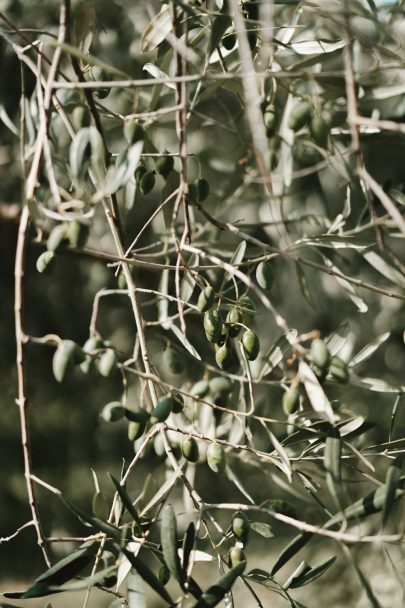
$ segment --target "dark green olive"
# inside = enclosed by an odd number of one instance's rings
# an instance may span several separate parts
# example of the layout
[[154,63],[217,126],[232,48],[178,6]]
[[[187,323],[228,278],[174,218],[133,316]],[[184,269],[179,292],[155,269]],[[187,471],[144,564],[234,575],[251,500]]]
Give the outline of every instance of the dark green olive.
[[216,362],[219,368],[226,371],[230,371],[234,365],[235,361],[235,356],[231,345],[226,342],[221,346],[219,347],[215,355]]
[[269,138],[273,136],[275,132],[277,123],[277,114],[274,105],[269,104],[265,109],[263,116],[264,123],[266,127],[266,133]]
[[139,184],[142,194],[146,195],[150,193],[153,189],[155,184],[155,176],[154,172],[148,171],[147,171],[142,177]]
[[155,162],[155,166],[156,172],[166,178],[174,168],[174,160],[172,156],[163,156],[158,158]]
[[139,141],[144,140],[145,134],[143,127],[139,123],[135,121],[125,121],[123,130],[124,136],[127,142],[131,145]]
[[159,401],[153,410],[151,415],[152,421],[163,422],[167,419],[172,411],[173,405],[173,399],[170,397],[165,397],[159,400]]
[[218,310],[211,308],[205,312],[203,324],[207,339],[214,344],[219,339],[220,339],[223,326],[221,316]]
[[126,418],[130,421],[142,423],[146,424],[149,420],[149,416],[148,412],[144,409],[138,406],[129,406],[125,407],[124,414]]
[[311,354],[311,359],[314,365],[322,371],[326,369],[329,364],[330,358],[330,354],[328,349],[325,343],[320,339],[316,339],[312,341],[310,350]]
[[312,109],[311,105],[307,102],[303,101],[300,101],[293,106],[290,113],[288,120],[288,127],[295,132],[299,131],[302,128],[308,123],[311,117]]
[[235,537],[239,540],[245,544],[247,541],[249,534],[250,525],[249,521],[247,517],[244,513],[239,511],[233,515],[232,522],[232,530]]
[[198,200],[199,202],[203,202],[208,196],[209,192],[209,185],[208,181],[204,178],[200,178],[197,180]]
[[215,290],[210,286],[208,286],[202,290],[199,295],[197,303],[198,310],[203,313],[210,309],[213,305],[215,300]]
[[271,289],[274,281],[274,276],[272,267],[271,262],[267,261],[263,261],[258,264],[256,271],[256,279],[258,283],[262,289],[269,290]]
[[171,397],[172,401],[172,412],[176,414],[176,413],[180,413],[183,411],[184,407],[184,399],[183,397],[180,393],[176,392],[172,393]]
[[231,50],[235,47],[237,39],[233,27],[231,27],[226,30],[224,35],[222,39],[222,44],[226,50]]
[[316,143],[322,148],[326,149],[328,145],[329,131],[329,126],[323,117],[319,116],[314,116],[311,120],[310,125],[310,129],[311,135],[315,143]]
[[139,163],[136,168],[134,174],[135,180],[138,186],[140,185],[143,176],[147,173],[147,169],[145,165],[143,163]]
[[83,363],[86,358],[84,351],[74,342],[70,340],[63,340],[58,346],[54,355],[52,365],[55,378],[58,382],[62,382],[68,373],[72,370],[74,366]]
[[226,455],[224,450],[220,444],[211,442],[207,450],[207,463],[211,470],[216,473],[221,474],[225,472],[226,466]]
[[349,374],[346,362],[340,358],[335,356],[331,358],[329,369],[329,373],[332,378],[338,382],[342,384],[347,384],[349,378]]
[[170,347],[164,350],[163,355],[163,361],[165,365],[172,374],[181,374],[184,370],[184,364],[182,359],[177,351]]
[[240,309],[236,308],[232,308],[228,313],[226,318],[226,322],[228,327],[228,333],[229,337],[234,338],[238,336],[242,327],[240,326],[243,322],[243,314]]
[[199,450],[198,445],[196,441],[193,437],[187,437],[182,444],[182,452],[185,459],[190,462],[194,463],[198,461],[199,457]]
[[244,351],[248,360],[253,361],[257,358],[260,350],[260,342],[258,337],[256,333],[250,330],[244,332],[242,339],[242,343]]
[[295,413],[299,409],[300,395],[298,388],[291,388],[283,394],[282,405],[285,414],[288,415]]

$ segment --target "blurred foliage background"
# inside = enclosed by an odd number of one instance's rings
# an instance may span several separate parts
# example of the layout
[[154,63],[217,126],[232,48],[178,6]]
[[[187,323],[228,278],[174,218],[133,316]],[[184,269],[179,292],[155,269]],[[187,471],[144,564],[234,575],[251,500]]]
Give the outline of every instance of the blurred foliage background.
[[[187,128],[189,180],[202,176],[210,183],[210,194],[203,206],[212,216],[232,223],[261,240],[321,264],[330,261],[348,276],[404,294],[405,278],[398,284],[392,271],[381,272],[363,255],[364,249],[324,249],[298,244],[302,239],[327,234],[351,194],[345,229],[350,236],[360,234],[390,267],[396,267],[386,250],[377,248],[373,226],[357,231],[371,219],[360,182],[354,177],[354,160],[347,152],[351,137],[346,122],[347,107],[341,47],[325,54],[301,52],[299,45],[318,40],[332,43],[342,38],[341,2],[300,2],[286,3],[274,4],[274,60],[281,70],[310,70],[314,78],[265,80],[261,92],[282,112],[290,94],[313,97],[315,105],[329,116],[333,130],[333,146],[327,152],[314,145],[306,129],[298,134],[287,159],[283,155],[281,138],[269,138],[269,148],[275,158],[274,181],[276,200],[271,206],[265,198],[252,153],[248,126],[244,117],[242,84],[236,80],[207,82],[194,107]],[[119,476],[123,459],[129,461],[134,453],[123,421],[111,426],[99,417],[104,404],[121,398],[122,376],[117,370],[111,377],[87,376],[77,370],[60,386],[53,377],[51,366],[54,349],[48,345],[30,344],[27,351],[27,375],[34,474],[59,488],[75,503],[87,508],[94,493],[91,467],[97,472],[104,493],[110,500],[114,492],[106,471]],[[1,423],[0,428],[0,537],[5,537],[30,518],[22,465],[18,408],[14,404],[16,393],[15,346],[13,313],[14,257],[23,186],[17,137],[8,127],[8,120],[18,126],[21,89],[19,61],[4,37],[0,41],[0,173],[0,269],[1,273],[0,332],[2,371],[0,378]],[[385,343],[356,373],[397,385],[403,384],[405,311],[402,301],[359,288],[358,294],[365,304],[356,306],[332,276],[303,266],[277,256],[274,260],[275,283],[270,301],[299,334],[318,329],[323,337],[339,330],[347,336],[342,352],[346,360],[379,334],[391,332]],[[101,288],[118,288],[114,267],[89,255],[61,254],[55,271],[49,276],[39,275],[34,264],[44,246],[33,229],[26,256],[26,332],[34,337],[55,334],[83,345],[88,337],[94,297]],[[378,3],[350,2],[360,115],[400,124],[405,121],[404,39],[405,18],[403,1]],[[136,78],[148,78],[143,66],[150,61],[169,70],[169,42],[150,53],[140,53],[140,37],[151,18],[161,7],[160,1],[96,0],[97,32],[91,49],[92,55]],[[361,150],[366,168],[386,192],[394,193],[401,212],[405,201],[404,161],[405,141],[403,130],[362,129]],[[328,388],[329,399],[341,399],[344,408],[370,422],[370,430],[355,441],[357,449],[387,442],[396,393],[369,391],[353,382],[346,386],[333,385]],[[173,103],[173,90],[155,86],[142,89],[114,89],[102,103],[101,116],[111,151],[118,154],[123,146],[121,115],[161,108]],[[57,33],[59,2],[48,0],[0,0],[0,27],[10,32],[10,22],[25,31],[30,40],[36,37],[45,40],[45,52],[51,52],[45,32]],[[383,606],[393,606],[401,595],[398,573],[405,564],[399,548],[359,547],[353,550],[373,583]],[[15,579],[29,580],[43,569],[30,527],[10,542],[0,544],[0,584]],[[103,339],[110,341],[118,353],[130,354],[135,336],[132,312],[124,295],[102,299],[97,327]],[[369,606],[349,567],[343,562],[315,584],[317,601],[310,606]],[[314,516],[312,505],[303,505],[252,462],[234,455],[231,463],[258,504],[270,498],[289,500],[305,520]],[[151,195],[145,196],[126,189],[119,199],[129,243],[165,197],[164,182],[160,176]],[[55,537],[83,534],[83,527],[53,495],[39,487],[38,499],[46,536]],[[188,383],[202,378],[202,365],[186,355],[186,373],[178,379],[165,370],[160,355],[169,338],[163,328],[156,326],[147,334],[152,358],[160,374],[174,384]],[[156,120],[145,121],[147,136],[146,151],[178,151],[174,114],[164,114]],[[197,489],[208,502],[241,501],[241,494],[228,479],[218,485],[214,475],[202,465],[198,468]],[[230,258],[240,239],[218,230],[201,217],[197,241],[212,253]],[[281,421],[272,431],[284,438],[286,420],[281,408],[282,386],[265,386],[255,393],[258,411]],[[148,471],[152,471],[158,486],[165,478],[165,461],[151,448],[130,482],[139,490]],[[91,250],[115,251],[101,208],[95,210],[88,245]],[[257,539],[250,550],[251,564],[263,567],[263,559],[292,534],[277,523],[273,529],[278,540]],[[254,326],[266,351],[280,335],[280,330],[259,302]],[[202,333],[200,315],[187,315],[188,334],[204,361],[215,366],[213,355]],[[70,140],[55,118],[51,136],[60,161],[58,169],[62,181]],[[160,215],[146,230],[139,246],[159,249],[165,227]],[[133,270],[139,287],[158,290],[162,272],[145,266]],[[397,259],[403,258],[403,236],[391,226],[385,233],[385,242]],[[145,320],[156,321],[156,306],[150,304],[150,294],[141,295]],[[63,90],[59,95],[67,113],[80,98],[78,94]],[[318,561],[328,555],[328,541],[321,540],[310,548]],[[383,480],[389,461],[383,457],[373,459],[375,476]],[[355,471],[346,471],[354,500],[358,496],[359,479]],[[404,418],[400,409],[392,438],[403,438]],[[35,79],[26,69],[26,96],[34,98]],[[139,400],[138,384],[129,382],[129,401]],[[72,545],[54,543],[54,556],[64,554]],[[382,204],[373,196],[375,215],[386,218]],[[238,61],[237,55],[225,55],[228,69],[233,70]],[[287,43],[281,43],[290,24],[295,28]],[[198,68],[204,57],[203,47],[196,47]],[[217,284],[221,273],[213,270],[207,276]],[[46,234],[53,225],[48,219],[40,224]],[[257,432],[264,449],[268,449],[268,438]],[[220,60],[209,68],[215,73],[222,69]],[[258,253],[248,246],[246,260]],[[307,286],[305,291],[299,275],[305,274]],[[301,601],[315,594],[312,586]],[[293,179],[286,185],[288,171],[293,171]],[[208,3],[209,10],[218,10],[214,2]],[[71,73],[67,59],[62,68]]]

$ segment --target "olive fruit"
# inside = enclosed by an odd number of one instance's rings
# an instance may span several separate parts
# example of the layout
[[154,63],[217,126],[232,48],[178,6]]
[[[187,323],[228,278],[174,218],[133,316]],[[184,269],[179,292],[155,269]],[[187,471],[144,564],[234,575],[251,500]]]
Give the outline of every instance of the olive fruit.
[[77,131],[79,130],[90,126],[91,119],[89,110],[86,106],[82,105],[78,105],[73,109],[71,118],[73,125]]
[[67,237],[69,242],[72,247],[77,248],[81,248],[85,245],[88,238],[90,229],[88,225],[78,220],[74,220],[69,223],[67,230]]
[[242,339],[242,343],[244,351],[248,360],[253,361],[257,358],[260,350],[260,342],[257,334],[250,330],[248,330],[243,333]]
[[[105,80],[105,74],[103,70],[101,68],[97,67],[93,67],[91,71],[91,79],[94,81],[101,81]],[[109,94],[111,89],[107,88],[100,88],[102,87],[98,88],[95,94],[98,99],[102,99],[106,98]]]
[[274,281],[274,276],[271,264],[269,261],[263,261],[258,264],[256,271],[256,278],[257,282],[262,289],[269,290],[271,289]]
[[58,382],[62,382],[66,376],[73,368],[77,364],[83,363],[85,359],[85,354],[79,346],[74,342],[70,340],[63,340],[58,346],[53,357],[52,365],[55,378]]
[[213,306],[215,298],[215,290],[210,286],[208,286],[202,290],[199,295],[197,303],[197,307],[200,312],[203,313],[210,309]]
[[233,27],[231,27],[226,30],[222,39],[222,44],[225,49],[230,51],[231,50],[235,47],[237,39]]
[[243,314],[240,309],[236,308],[232,308],[228,313],[226,317],[226,321],[228,328],[228,333],[229,337],[233,338],[237,337],[240,332],[241,328],[241,324],[243,323]]
[[235,355],[231,346],[227,341],[221,346],[219,347],[215,355],[216,362],[219,368],[223,370],[227,371],[231,370],[235,363]]
[[165,585],[169,582],[170,578],[170,572],[166,565],[162,565],[159,570],[158,573],[158,579],[160,583],[160,584]]
[[55,265],[57,259],[55,253],[52,251],[44,251],[38,258],[36,262],[36,267],[38,272],[41,273],[46,274],[50,273],[52,269]]
[[83,351],[86,353],[93,353],[99,349],[104,347],[104,343],[99,337],[95,336],[90,336],[86,341],[83,347]]
[[247,541],[249,534],[250,525],[247,516],[242,512],[238,512],[233,515],[232,522],[232,530],[235,537],[239,540],[245,544]]
[[191,387],[189,393],[194,397],[204,398],[208,393],[209,391],[209,384],[207,380],[200,380],[195,384]]
[[213,343],[217,342],[218,339],[220,339],[222,330],[222,321],[221,316],[218,310],[211,308],[205,312],[204,317],[203,323],[206,336],[208,340]]
[[188,190],[189,200],[191,203],[195,203],[204,201],[207,197],[209,193],[209,185],[208,181],[204,178],[200,178],[195,181],[188,184]]
[[252,300],[249,296],[243,296],[239,299],[238,306],[242,310],[243,318],[243,323],[249,326],[253,319],[256,312],[255,306]]
[[302,128],[308,123],[311,117],[312,109],[311,105],[308,102],[302,101],[295,104],[292,108],[289,116],[288,123],[288,127],[295,132],[299,131]]
[[329,126],[323,117],[319,116],[315,116],[311,119],[310,126],[310,131],[313,141],[323,148],[326,149],[328,145],[329,130]]
[[68,244],[67,237],[67,230],[65,224],[59,224],[53,228],[49,235],[47,242],[47,247],[48,251],[59,252],[66,248]]
[[342,384],[346,384],[349,379],[349,375],[347,365],[345,361],[340,358],[335,356],[331,358],[329,369],[329,373],[332,377],[334,379],[338,382]]
[[180,413],[183,411],[184,407],[184,399],[182,395],[180,393],[176,392],[177,393],[173,393],[171,397],[172,401],[172,412],[176,414],[176,413]]
[[140,407],[136,406],[126,407],[124,410],[124,414],[126,418],[130,421],[139,423],[146,424],[149,418],[148,412],[144,409]]
[[145,172],[140,181],[139,186],[142,193],[142,194],[146,195],[150,193],[153,189],[155,184],[155,176],[154,172],[148,171],[146,172]]
[[139,123],[135,121],[125,121],[123,129],[124,136],[126,140],[130,145],[140,141],[144,140],[145,134],[143,127]]
[[233,546],[235,547],[232,547],[229,554],[231,566],[234,567],[240,564],[241,563],[246,562],[246,557],[244,551],[239,547]]
[[299,406],[300,396],[299,390],[296,388],[291,388],[285,392],[282,399],[282,404],[283,410],[286,415],[289,415],[294,413],[298,410]]
[[94,495],[92,501],[92,511],[94,516],[102,520],[106,520],[108,518],[110,510],[108,502],[105,496],[101,492],[97,491]]
[[144,434],[146,426],[146,422],[142,422],[130,421],[128,425],[128,439],[131,441],[135,441]]
[[224,450],[220,444],[211,442],[207,450],[207,463],[211,470],[216,473],[221,474],[225,472],[226,466],[226,455]]
[[143,163],[139,163],[136,168],[134,173],[134,177],[137,184],[139,186],[143,176],[147,173],[147,169],[145,165]]
[[165,397],[160,399],[151,414],[152,422],[164,422],[169,416],[172,411],[173,405],[173,399],[170,397]]
[[310,350],[311,354],[311,359],[313,363],[320,371],[324,371],[327,367],[329,363],[330,359],[330,354],[328,349],[325,343],[320,339],[316,339],[312,341]]
[[162,156],[157,159],[155,163],[155,168],[157,173],[161,175],[165,178],[170,174],[174,167],[174,160],[172,156]]
[[163,361],[165,365],[172,374],[181,374],[184,370],[184,364],[182,359],[177,351],[170,347],[164,350],[163,355]]
[[183,442],[181,447],[184,458],[188,461],[194,463],[198,461],[199,457],[199,450],[198,445],[196,441],[193,437],[187,437]]
[[116,401],[108,403],[104,406],[100,416],[107,422],[115,422],[120,420],[124,417],[125,413],[125,409],[121,402]]
[[105,351],[100,357],[98,366],[100,374],[105,377],[110,376],[111,372],[116,368],[117,358],[114,350],[110,348]]

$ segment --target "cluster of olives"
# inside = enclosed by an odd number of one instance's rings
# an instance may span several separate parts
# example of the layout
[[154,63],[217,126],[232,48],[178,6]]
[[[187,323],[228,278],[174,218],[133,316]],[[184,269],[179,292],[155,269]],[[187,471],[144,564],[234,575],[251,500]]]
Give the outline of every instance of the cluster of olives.
[[90,372],[95,371],[98,367],[98,371],[102,376],[107,377],[116,369],[117,363],[117,358],[114,349],[109,346],[108,342],[103,342],[99,337],[91,337],[86,342],[82,348],[72,340],[64,340],[60,342],[54,354],[52,365],[55,378],[58,382],[62,382],[73,369],[78,364],[82,372],[86,374]]
[[330,380],[332,379],[342,384],[346,384],[349,378],[349,374],[346,362],[339,357],[335,356],[332,357],[325,343],[320,339],[316,339],[312,341],[310,351],[311,366],[318,379],[322,382],[325,378]]
[[250,525],[249,521],[245,513],[239,511],[233,514],[231,527],[236,543],[230,550],[229,555],[231,567],[234,567],[240,563],[246,562],[246,557],[241,545],[246,546],[249,537]]
[[326,149],[328,145],[328,141],[330,129],[330,122],[325,117],[320,114],[314,114],[311,104],[305,101],[298,101],[292,108],[288,120],[288,127],[296,132],[309,124],[310,133],[315,143],[321,147]]
[[90,230],[88,224],[78,220],[61,223],[54,227],[50,233],[47,242],[47,251],[43,252],[38,258],[36,262],[36,267],[39,273],[49,273],[53,268],[56,262],[56,254],[61,252],[69,246],[76,248],[81,248],[85,245],[89,235]]

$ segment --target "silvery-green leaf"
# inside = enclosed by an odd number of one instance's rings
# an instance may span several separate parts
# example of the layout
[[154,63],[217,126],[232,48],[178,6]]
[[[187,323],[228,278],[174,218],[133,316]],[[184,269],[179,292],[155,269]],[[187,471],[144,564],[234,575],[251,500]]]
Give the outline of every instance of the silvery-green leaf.
[[161,43],[172,30],[173,26],[171,13],[169,5],[164,4],[159,13],[149,22],[144,31],[141,38],[141,52],[151,52]]
[[350,368],[354,367],[358,365],[372,356],[376,350],[390,337],[390,332],[386,332],[373,340],[357,353],[350,361],[348,365]]

